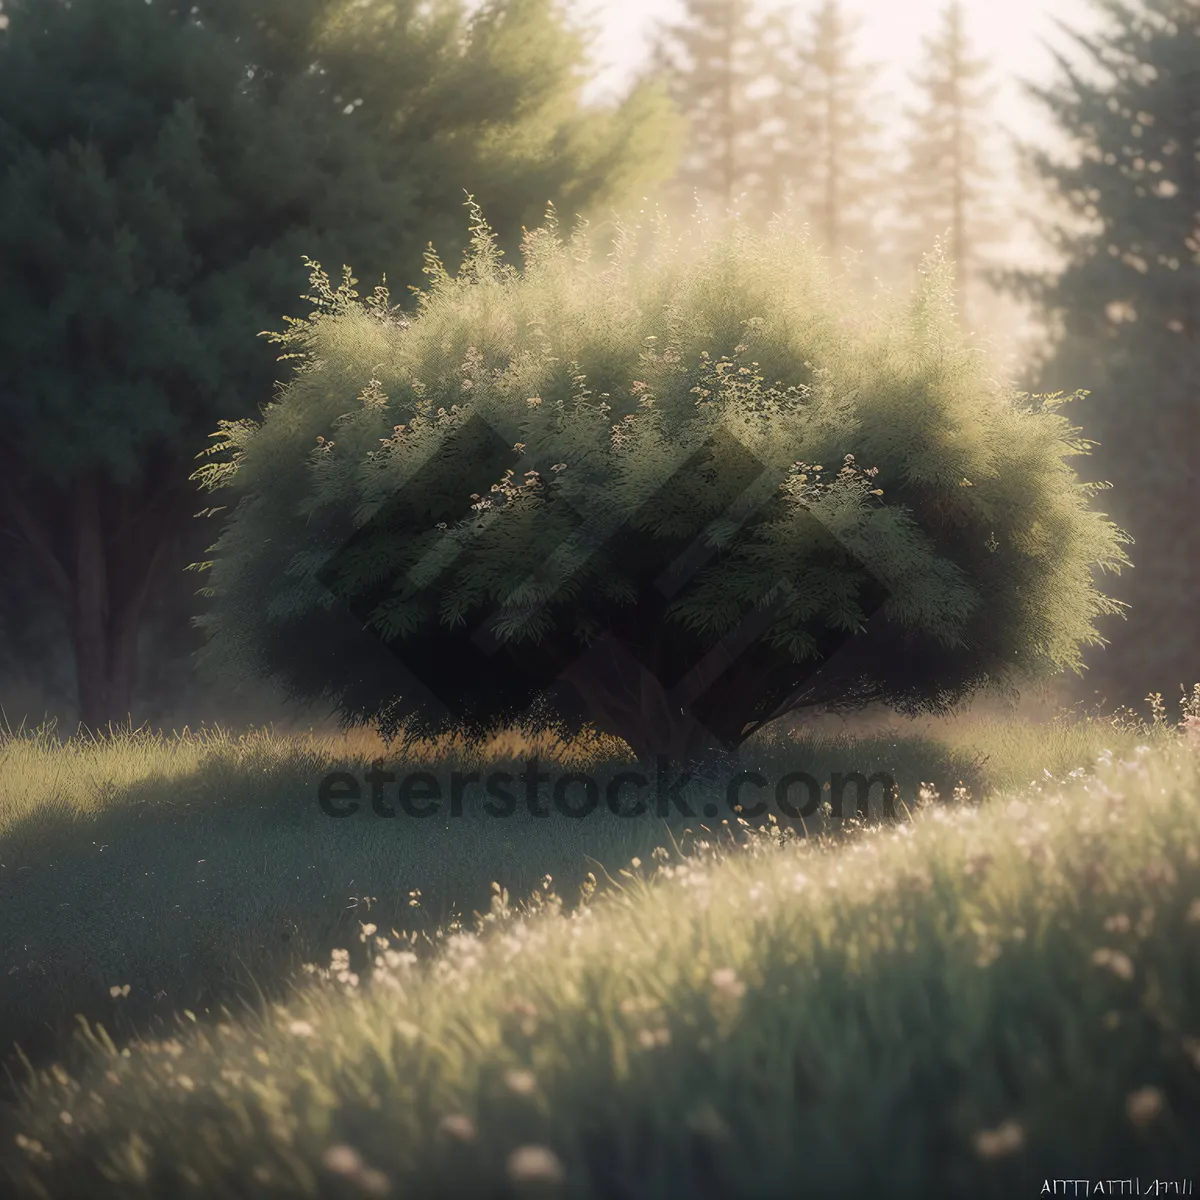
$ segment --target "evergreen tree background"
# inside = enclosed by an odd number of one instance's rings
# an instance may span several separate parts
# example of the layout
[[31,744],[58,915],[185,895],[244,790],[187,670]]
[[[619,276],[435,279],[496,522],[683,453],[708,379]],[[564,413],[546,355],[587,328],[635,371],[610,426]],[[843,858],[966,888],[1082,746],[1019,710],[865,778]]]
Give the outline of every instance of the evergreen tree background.
[[304,254],[364,266],[400,282],[418,278],[425,247],[464,248],[463,195],[468,188],[489,206],[502,244],[512,247],[551,200],[568,216],[635,199],[671,168],[676,127],[661,89],[644,85],[609,110],[580,103],[588,47],[551,0],[494,0],[469,17],[458,0],[185,0],[6,0],[0,39],[0,416],[8,441],[0,498],[9,599],[3,607],[7,660],[26,658],[38,678],[52,673],[36,648],[49,636],[72,663],[79,715],[90,728],[154,711],[139,684],[138,660],[180,664],[158,687],[178,694],[186,679],[197,580],[183,571],[212,539],[188,476],[216,420],[257,415],[281,369],[258,331],[275,328],[305,288]]
[[925,62],[913,79],[922,97],[917,105],[905,108],[908,127],[895,178],[896,202],[890,237],[890,256],[912,273],[937,238],[946,238],[946,251],[955,265],[959,310],[964,326],[969,326],[974,295],[980,291],[980,273],[988,244],[1003,239],[1006,232],[998,218],[994,197],[998,179],[991,160],[995,131],[989,112],[995,89],[988,79],[988,60],[973,55],[961,0],[952,0],[943,11],[941,25],[935,35],[923,39]]
[[860,283],[874,274],[906,291],[938,236],[958,270],[960,324],[994,333],[1005,301],[1032,306],[1052,336],[1023,373],[1030,391],[1092,389],[1071,414],[1099,444],[1082,473],[1115,484],[1105,500],[1115,521],[1135,534],[1135,566],[1108,589],[1133,605],[1128,621],[1105,621],[1112,648],[1091,654],[1086,692],[1136,704],[1150,689],[1200,674],[1194,616],[1197,532],[1187,515],[1195,488],[1198,224],[1197,8],[1190,0],[1093,0],[1111,24],[1105,37],[1075,39],[1087,69],[1060,60],[1057,86],[1030,89],[1079,151],[1078,161],[1027,149],[1022,178],[1045,182],[1056,215],[1038,224],[1063,266],[1049,275],[995,268],[1013,221],[996,214],[1017,187],[992,135],[986,60],[972,49],[962,3],[948,3],[927,52],[905,138],[875,120],[887,110],[853,51],[857,25],[839,0],[808,0],[795,20],[746,0],[687,0],[680,22],[659,28],[649,71],[624,99],[601,109],[583,105],[588,35],[551,0],[492,0],[470,16],[463,0],[151,0],[6,0],[0,19],[0,410],[10,447],[0,486],[0,704],[24,678],[32,712],[85,692],[92,725],[131,706],[140,719],[187,708],[199,580],[183,571],[213,539],[186,478],[215,420],[255,416],[285,369],[261,338],[305,289],[304,255],[388,278],[402,304],[430,241],[451,258],[465,249],[463,197],[477,196],[508,255],[551,200],[565,220],[639,199],[666,178],[675,212],[735,207],[759,227],[788,202],[836,259],[847,246],[862,251]]
[[809,224],[813,237],[837,259],[857,255],[851,273],[862,286],[876,277],[905,290],[915,285],[920,261],[940,237],[958,266],[958,292],[964,323],[970,319],[968,299],[992,316],[991,292],[983,274],[988,246],[1008,238],[1012,228],[998,219],[996,137],[989,110],[995,89],[987,81],[988,62],[972,53],[961,2],[947,5],[937,35],[924,40],[927,64],[914,80],[923,95],[922,103],[906,111],[909,129],[891,127],[881,118],[887,102],[876,86],[880,65],[857,59],[855,45],[862,21],[843,0],[817,0],[803,7],[762,9],[749,0],[687,0],[681,22],[659,26],[649,75],[667,79],[673,100],[689,124],[687,149],[669,192],[677,215],[686,215],[697,199],[720,213],[731,207],[760,227],[782,210]]
[[1113,645],[1089,657],[1088,686],[1110,702],[1139,703],[1149,692],[1200,676],[1200,522],[1196,521],[1200,436],[1200,10],[1193,0],[1094,0],[1109,22],[1099,37],[1071,36],[1087,68],[1057,55],[1061,75],[1055,87],[1031,89],[1078,150],[1068,159],[1030,148],[1026,157],[1057,203],[1057,216],[1043,223],[1044,234],[1065,263],[1058,273],[1001,275],[1016,293],[1033,300],[1058,333],[1054,345],[1034,370],[1044,390],[1065,381],[1093,392],[1076,414],[1088,435],[1098,440],[1089,474],[1115,485],[1104,507],[1136,540],[1128,553],[1135,567],[1109,586],[1110,593],[1132,605],[1126,621],[1106,621],[1101,628]]
[[686,147],[666,198],[678,211],[690,211],[697,201],[721,215],[736,205],[744,215],[761,217],[774,165],[774,149],[768,125],[774,112],[770,94],[777,89],[777,62],[772,52],[772,24],[753,0],[684,0],[684,18],[676,23],[659,23],[653,39],[649,77],[666,81],[673,102],[687,121]]
[[841,0],[823,0],[801,24],[782,14],[772,27],[779,87],[773,99],[775,150],[766,201],[776,211],[788,195],[811,225],[818,240],[835,259],[848,247],[865,254],[869,262],[876,259],[876,225],[881,215],[879,187],[882,123],[875,115],[878,101],[872,83],[879,66],[856,61],[854,41],[863,21],[849,13]]

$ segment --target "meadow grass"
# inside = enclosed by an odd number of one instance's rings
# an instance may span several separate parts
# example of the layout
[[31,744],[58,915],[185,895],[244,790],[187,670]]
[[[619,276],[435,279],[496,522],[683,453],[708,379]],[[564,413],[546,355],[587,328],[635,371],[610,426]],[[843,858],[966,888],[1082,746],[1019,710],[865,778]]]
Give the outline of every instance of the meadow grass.
[[[141,731],[108,741],[56,738],[47,730],[0,739],[0,962],[0,1047],[18,1045],[35,1060],[70,1048],[76,1013],[104,1023],[116,1037],[147,1030],[185,1006],[201,1013],[222,1004],[276,993],[305,960],[325,959],[368,905],[389,927],[420,931],[488,906],[493,882],[517,895],[528,893],[549,873],[566,896],[575,893],[588,875],[684,839],[695,822],[682,817],[621,820],[602,809],[586,820],[532,817],[521,807],[507,820],[492,819],[468,803],[461,818],[379,820],[367,806],[351,820],[333,820],[317,807],[320,779],[337,770],[361,777],[382,757],[403,770],[430,769],[447,785],[451,769],[521,770],[534,759],[557,772],[587,770],[600,780],[630,766],[625,744],[597,737],[565,743],[543,732],[512,731],[478,745],[447,737],[395,756],[373,733],[277,736],[268,729],[237,734],[217,728],[169,736]],[[808,737],[764,736],[742,757],[774,778],[800,765],[826,781],[833,770],[888,770],[898,782],[901,801],[914,802],[922,782],[985,788],[979,753],[926,736],[877,734],[863,739],[819,733]],[[115,1003],[108,990],[127,984],[131,994]]]
[[[963,1186],[1008,1195],[1019,1174],[1086,1164],[1181,1168],[1180,1123],[1197,1115],[1188,1057],[1196,996],[1200,838],[1195,761],[1164,728],[1098,721],[973,723],[938,738],[884,731],[865,738],[760,738],[743,759],[766,772],[890,769],[916,818],[895,828],[808,822],[808,838],[775,824],[603,819],[330,820],[315,806],[316,780],[335,768],[362,774],[383,752],[372,738],[135,734],[107,745],[22,734],[0,742],[0,895],[5,1028],[42,1060],[21,1084],[20,1146],[6,1138],[12,1182],[33,1195],[512,1195],[535,1186],[575,1195],[792,1195],[805,1179],[821,1194],[960,1194]],[[447,740],[411,752],[418,766],[513,765],[529,757],[602,775],[627,765],[621,744],[513,733],[481,747]],[[918,803],[920,783],[963,779],[987,805]],[[62,1037],[76,1011],[94,1022],[69,1046]],[[332,964],[293,985],[287,981],[301,962]],[[237,1004],[253,982],[261,1003]]]
[[[620,863],[684,836],[688,821],[620,821],[601,813],[584,822],[533,819],[519,812],[511,820],[332,821],[316,807],[317,783],[333,769],[360,775],[389,749],[372,733],[277,736],[265,729],[239,735],[217,728],[168,736],[141,731],[113,740],[59,739],[48,729],[0,738],[0,951],[10,965],[0,983],[0,1047],[17,1042],[35,1059],[52,1050],[73,1030],[76,1012],[107,1022],[114,1033],[128,1034],[185,1005],[202,1011],[237,995],[252,997],[286,979],[303,961],[326,957],[360,904],[375,896],[387,924],[421,928],[487,904],[492,881],[521,895],[549,873],[570,892],[597,866]],[[1063,770],[1089,759],[1114,732],[1110,725],[1056,727],[971,719],[944,724],[940,735],[910,722],[860,738],[841,733],[768,731],[747,748],[746,761],[776,776],[802,765],[826,780],[834,769],[889,770],[909,804],[926,781],[948,792],[960,779],[978,795],[1041,762]],[[544,733],[513,731],[479,745],[448,737],[410,750],[408,767],[513,769],[535,756],[563,770],[614,771],[628,766],[624,744],[597,737],[566,743]],[[131,985],[132,1000],[114,1006],[107,991],[117,981]],[[421,891],[422,903],[414,912],[411,891]]]

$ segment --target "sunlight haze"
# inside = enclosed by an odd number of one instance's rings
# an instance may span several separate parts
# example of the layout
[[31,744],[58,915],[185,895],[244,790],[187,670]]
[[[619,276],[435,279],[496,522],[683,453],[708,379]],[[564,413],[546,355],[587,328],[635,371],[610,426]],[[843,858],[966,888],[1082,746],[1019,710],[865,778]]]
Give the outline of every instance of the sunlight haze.
[[[1012,220],[1008,244],[992,249],[1009,266],[1053,267],[1056,261],[1035,233],[1028,215],[1043,212],[1041,194],[1021,180],[1010,142],[1036,143],[1061,152],[1065,146],[1039,104],[1024,93],[1020,80],[1048,86],[1059,78],[1053,50],[1079,64],[1082,51],[1057,24],[1090,35],[1101,26],[1093,0],[964,0],[972,56],[989,60],[993,87],[991,154],[997,189],[1011,207]],[[919,97],[909,78],[923,63],[923,40],[938,32],[947,0],[846,0],[845,12],[862,19],[856,35],[858,61],[879,67],[875,82],[878,108],[884,122],[887,151],[897,153],[904,133],[903,113]],[[652,33],[659,21],[678,22],[685,11],[680,0],[575,0],[571,8],[596,31],[593,52],[596,75],[584,95],[597,99],[612,97],[624,90],[647,62]],[[1012,298],[995,297],[991,325],[1001,341],[1011,346],[1038,332]],[[788,4],[762,0],[763,11],[789,9],[803,22],[820,0]]]
[[[1073,29],[1090,30],[1097,24],[1093,5],[1085,0],[966,0],[968,29],[975,52],[992,60],[999,89],[996,118],[1021,137],[1040,136],[1046,125],[1038,109],[1021,95],[1015,80],[1017,76],[1043,82],[1053,77],[1053,62],[1041,39],[1062,48],[1067,40],[1054,22],[1057,18]],[[849,0],[845,8],[863,19],[858,41],[862,61],[880,64],[879,86],[884,98],[890,93],[896,110],[912,98],[907,75],[920,63],[922,38],[936,31],[946,0]],[[649,37],[657,20],[677,21],[684,8],[675,0],[584,0],[578,11],[594,13],[601,32],[594,55],[601,72],[593,88],[598,93],[619,89],[645,61]],[[763,8],[790,9],[801,15],[815,7],[815,3],[795,4],[766,3]]]

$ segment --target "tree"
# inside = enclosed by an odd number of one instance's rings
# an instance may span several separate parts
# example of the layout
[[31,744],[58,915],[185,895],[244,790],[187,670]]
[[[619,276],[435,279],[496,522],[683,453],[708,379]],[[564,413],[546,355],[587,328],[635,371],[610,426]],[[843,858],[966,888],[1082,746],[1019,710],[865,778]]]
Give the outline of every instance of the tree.
[[914,267],[937,239],[948,233],[948,253],[955,266],[956,288],[962,321],[966,322],[972,284],[980,267],[981,248],[1005,235],[990,199],[995,174],[989,162],[987,109],[995,89],[985,81],[989,69],[986,60],[971,57],[962,0],[952,0],[943,11],[941,31],[934,37],[923,39],[926,60],[924,69],[912,77],[923,98],[919,106],[904,109],[910,126],[898,188],[900,214],[893,237],[900,258]]
[[1078,665],[1078,645],[1096,640],[1091,619],[1114,608],[1092,585],[1092,568],[1121,566],[1121,533],[1096,512],[1064,459],[1087,449],[1049,399],[1020,398],[999,385],[954,327],[947,265],[932,258],[911,308],[864,318],[802,235],[782,219],[758,236],[740,222],[621,227],[607,265],[589,260],[586,230],[562,244],[554,220],[525,238],[523,274],[506,265],[477,208],[472,253],[455,278],[430,253],[428,287],[411,319],[395,312],[383,287],[361,303],[349,273],[337,289],[314,267],[314,314],[277,336],[300,366],[261,422],[223,423],[199,480],[206,490],[227,489],[232,511],[206,566],[215,603],[205,619],[205,670],[279,682],[296,699],[332,703],[347,723],[369,722],[410,737],[456,726],[482,732],[516,719],[541,702],[567,734],[590,722],[625,739],[644,759],[661,752],[683,761],[732,751],[755,730],[797,708],[887,702],[908,711],[943,710],[977,688]]
[[876,139],[883,126],[870,115],[874,104],[869,88],[877,67],[854,62],[853,40],[862,20],[848,18],[839,0],[826,0],[812,14],[808,34],[791,31],[782,15],[775,40],[780,61],[778,74],[782,85],[772,101],[777,127],[775,168],[772,174],[771,201],[777,210],[788,190],[804,214],[812,221],[830,255],[848,245],[862,251],[872,243],[874,219],[872,181],[877,180],[880,157]]
[[70,676],[69,661],[57,652],[66,632],[60,614],[40,603],[34,565],[20,555],[9,555],[5,562],[5,586],[0,588],[0,730],[18,727],[26,717],[35,726],[51,716],[55,708],[70,703],[73,681]]
[[651,76],[666,79],[672,99],[688,123],[687,149],[672,184],[689,205],[694,197],[723,213],[740,204],[745,213],[759,206],[770,167],[771,152],[764,127],[771,113],[767,97],[772,87],[772,59],[768,34],[772,26],[755,9],[753,0],[684,0],[685,20],[670,25],[659,22],[653,44]]
[[1035,302],[1056,332],[1055,344],[1039,367],[1046,382],[1069,375],[1091,388],[1089,424],[1099,441],[1095,465],[1115,487],[1109,505],[1135,538],[1133,574],[1121,581],[1120,598],[1131,605],[1128,624],[1114,632],[1114,646],[1096,666],[1095,677],[1110,699],[1134,704],[1177,679],[1184,684],[1200,673],[1200,634],[1196,619],[1200,541],[1194,516],[1200,442],[1200,97],[1200,10],[1180,0],[1097,0],[1109,22],[1094,38],[1066,31],[1084,53],[1089,72],[1056,53],[1061,78],[1050,88],[1027,86],[1069,138],[1076,152],[1064,158],[1027,146],[1024,158],[1045,183],[1056,210],[1041,229],[1064,263],[1059,272],[1002,275],[1010,288]]
[[8,0],[0,40],[0,412],[11,446],[0,494],[0,519],[38,564],[50,597],[71,619],[81,721],[96,730],[129,715],[139,629],[149,593],[180,574],[187,561],[166,561],[163,549],[195,513],[187,474],[216,419],[254,413],[275,372],[269,351],[254,335],[277,319],[303,282],[305,251],[343,261],[368,259],[403,277],[415,277],[429,237],[458,238],[453,219],[468,185],[493,205],[510,240],[554,198],[572,213],[624,199],[669,171],[672,124],[665,96],[643,87],[614,111],[585,109],[578,100],[586,48],[548,0],[494,0],[468,20],[457,0],[152,0]]

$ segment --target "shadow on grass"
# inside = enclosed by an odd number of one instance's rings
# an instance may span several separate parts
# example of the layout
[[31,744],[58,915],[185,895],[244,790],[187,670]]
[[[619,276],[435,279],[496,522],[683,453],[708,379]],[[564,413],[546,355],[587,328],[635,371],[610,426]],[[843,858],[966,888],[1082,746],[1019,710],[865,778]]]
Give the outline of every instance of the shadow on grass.
[[[542,785],[546,816],[527,811],[521,782],[510,785],[518,803],[510,817],[488,816],[482,787],[467,791],[458,818],[443,811],[418,820],[399,811],[395,784],[384,792],[398,816],[386,820],[371,811],[369,786],[355,816],[334,820],[318,807],[319,782],[334,770],[364,778],[373,759],[294,738],[255,740],[215,740],[182,769],[166,739],[158,768],[153,755],[116,785],[86,747],[48,743],[21,765],[39,799],[0,827],[0,1041],[10,1071],[19,1060],[13,1046],[36,1065],[53,1058],[70,1066],[78,1015],[104,1026],[116,1042],[172,1030],[183,1009],[204,1016],[283,997],[302,962],[328,963],[331,950],[350,943],[367,920],[384,932],[426,931],[488,908],[494,882],[516,899],[531,894],[549,874],[559,895],[570,901],[591,872],[601,878],[662,845],[687,849],[690,831],[737,832],[722,780],[683,791],[693,815],[658,816],[654,799],[640,818],[620,818],[607,810],[603,799],[609,779],[632,764],[609,753],[585,763],[599,787],[600,806],[584,820],[554,811],[552,782]],[[790,771],[805,771],[824,782],[835,772],[888,773],[897,783],[901,817],[925,782],[946,794],[961,780],[978,796],[988,785],[978,758],[925,737],[902,738],[886,733],[870,737],[763,738],[743,750],[741,766],[774,782]],[[528,761],[517,751],[481,759],[460,753],[388,761],[395,773],[430,770],[447,796],[451,770],[502,772],[518,777]],[[559,764],[541,762],[549,774],[586,768],[567,754]],[[840,822],[805,821],[808,833],[835,831]],[[91,807],[79,803],[72,790],[91,790]],[[872,797],[871,819],[880,813],[878,787]]]

